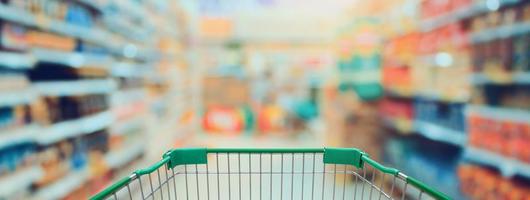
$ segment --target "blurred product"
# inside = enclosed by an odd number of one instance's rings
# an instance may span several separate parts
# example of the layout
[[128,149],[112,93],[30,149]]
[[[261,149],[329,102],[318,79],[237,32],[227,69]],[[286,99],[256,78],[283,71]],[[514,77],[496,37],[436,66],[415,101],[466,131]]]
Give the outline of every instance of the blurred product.
[[517,200],[526,200],[530,199],[530,187],[528,182],[526,181],[515,179],[510,179],[502,177],[499,173],[487,168],[469,164],[459,166],[458,172],[458,176],[461,182],[461,190],[472,199],[494,199]]

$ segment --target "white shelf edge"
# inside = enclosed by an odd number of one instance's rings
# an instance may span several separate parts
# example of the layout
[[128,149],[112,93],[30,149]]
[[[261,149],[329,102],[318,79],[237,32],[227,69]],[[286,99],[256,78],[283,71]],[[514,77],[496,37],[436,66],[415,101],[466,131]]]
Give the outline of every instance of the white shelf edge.
[[93,115],[87,116],[77,119],[57,123],[50,126],[44,128],[43,133],[39,134],[36,139],[38,143],[44,145],[51,144],[55,142],[63,140],[67,138],[73,137],[90,133],[99,130],[103,129],[109,126],[113,123],[114,119],[110,111],[104,111]]
[[9,21],[32,27],[37,27],[49,31],[64,35],[81,39],[87,41],[99,44],[106,47],[113,48],[112,44],[107,39],[109,34],[103,30],[79,26],[74,24],[70,24],[66,22],[59,21],[48,17],[37,16],[30,12],[20,9],[2,4],[0,4],[0,18]]
[[132,88],[134,89],[119,90],[113,93],[112,93],[111,97],[110,102],[113,107],[127,106],[127,104],[134,102],[142,101],[142,100],[146,99],[147,93],[143,88]]
[[50,185],[38,190],[35,194],[34,197],[35,200],[39,199],[40,200],[49,200],[60,199],[71,193],[71,192],[80,187],[89,179],[90,175],[88,168],[85,168],[80,170],[71,172],[69,174],[53,183]]
[[467,105],[465,109],[465,115],[476,114],[490,119],[503,120],[507,120],[517,122],[526,123],[530,123],[530,111],[526,110],[509,108],[493,107],[489,106],[477,105]]
[[36,91],[31,88],[27,88],[25,89],[16,90],[10,91],[0,91],[0,97],[1,95],[0,102],[0,107],[14,106],[18,105],[31,103],[32,101],[36,100],[38,95],[37,95]]
[[0,198],[5,198],[7,199],[18,191],[27,189],[32,183],[44,174],[42,168],[34,166],[16,172],[3,177],[0,180]]
[[510,158],[506,158],[506,157],[500,154],[491,152],[487,150],[483,150],[478,148],[473,147],[469,147],[465,149],[464,157],[468,160],[473,161],[482,164],[497,168],[504,176],[509,177],[516,175],[520,175],[530,179],[530,164],[522,162],[518,160]]
[[10,52],[0,51],[0,67],[5,67],[13,69],[31,69],[34,65],[36,61],[36,59],[31,55],[24,53],[14,53]]
[[514,72],[509,78],[509,80],[498,81],[494,80],[493,80],[486,75],[482,73],[476,73],[472,74],[470,78],[470,82],[475,85],[481,85],[490,83],[493,84],[507,85],[512,84],[530,84],[530,72]]
[[145,117],[144,115],[140,115],[129,119],[127,119],[123,121],[119,121],[112,124],[110,128],[109,134],[112,135],[123,135],[128,133],[132,130],[143,127],[144,119],[145,121]]
[[69,66],[76,68],[84,66],[97,67],[101,68],[108,69],[114,61],[108,56],[89,53],[75,52],[68,52],[49,49],[35,48],[30,51],[37,59],[39,61],[55,63],[61,64]]
[[117,84],[115,80],[109,79],[98,79],[94,80],[83,80],[61,81],[49,81],[37,82],[32,85],[40,95],[49,96],[70,96],[77,95],[100,94],[106,94],[115,91],[117,88]]
[[105,157],[105,161],[109,168],[116,169],[124,165],[133,160],[144,152],[144,144],[141,140],[133,143],[129,143],[127,144],[121,149],[109,152]]
[[39,131],[39,126],[35,124],[30,124],[23,127],[12,130],[4,130],[0,131],[0,149],[4,148],[8,146],[22,143],[27,142],[34,142],[36,133]]
[[520,23],[511,24],[498,27],[494,28],[487,29],[479,32],[473,33],[470,36],[471,43],[481,43],[491,41],[493,40],[506,38],[524,34],[530,32],[530,22],[518,22]]
[[432,140],[453,144],[459,146],[464,146],[467,142],[467,134],[464,132],[457,131],[446,128],[433,123],[421,121],[422,120],[414,120],[414,128],[419,134]]

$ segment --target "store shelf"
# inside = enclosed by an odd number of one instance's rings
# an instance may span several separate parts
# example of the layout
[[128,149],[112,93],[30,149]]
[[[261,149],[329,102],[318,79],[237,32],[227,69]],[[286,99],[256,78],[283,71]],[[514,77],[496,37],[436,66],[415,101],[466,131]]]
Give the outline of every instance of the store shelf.
[[428,122],[415,120],[414,124],[414,128],[417,133],[423,136],[432,140],[438,141],[455,145],[460,146],[464,146],[467,142],[467,134],[464,132],[452,130],[436,124]]
[[489,166],[497,168],[504,176],[509,177],[516,175],[520,175],[530,179],[530,163],[524,163],[520,161],[510,158],[504,156],[500,154],[477,148],[472,147],[468,147],[465,151],[464,156],[465,159],[470,161]]
[[104,94],[112,92],[117,89],[117,84],[114,80],[110,79],[94,79],[92,80],[85,80],[63,81],[37,82],[33,84],[35,88],[40,95],[49,96],[72,96],[79,95],[100,94]]
[[27,26],[34,27],[60,34],[76,38],[104,46],[115,45],[114,42],[108,40],[108,35],[103,30],[92,27],[85,27],[56,20],[48,17],[42,16],[37,16],[30,12],[20,9],[5,5],[6,4],[0,4],[0,19],[2,19]]
[[471,43],[481,43],[488,42],[494,40],[507,38],[519,35],[522,35],[530,32],[530,22],[526,22],[524,23],[519,23],[506,25],[496,28],[487,29],[476,33],[472,33],[470,36]]
[[111,105],[121,106],[125,106],[130,103],[145,100],[146,96],[146,92],[143,88],[139,88],[137,89],[131,89],[121,90],[114,92],[111,96]]
[[36,100],[37,96],[36,92],[30,88],[26,88],[26,89],[15,90],[9,91],[0,91],[0,97],[1,95],[0,102],[0,107],[14,106],[18,105],[31,103],[32,101]]
[[432,92],[422,92],[417,94],[416,96],[420,98],[426,99],[434,101],[444,102],[451,103],[465,103],[469,101],[470,100],[470,96],[465,95],[455,96],[444,95],[434,91],[430,91]]
[[[447,25],[453,23],[460,21],[464,19],[488,12],[490,11],[486,4],[486,1],[476,1],[468,6],[462,7],[449,13],[440,16],[434,17],[431,19],[423,20],[420,24],[420,29],[425,32],[427,32]],[[499,0],[498,2],[500,7],[516,4],[522,0]]]
[[8,199],[20,191],[25,190],[36,180],[44,174],[43,170],[39,167],[29,167],[22,169],[18,170],[14,173],[4,176],[0,180],[0,199]]
[[118,77],[143,77],[147,74],[149,74],[149,70],[148,66],[125,62],[117,62],[112,65],[111,72],[112,75]]
[[42,132],[38,134],[37,139],[38,144],[46,145],[51,144],[68,138],[86,134],[91,133],[95,131],[103,129],[107,127],[113,123],[114,119],[112,113],[109,111],[105,111],[100,113],[73,120],[58,123],[45,128]]
[[61,199],[83,185],[89,178],[90,174],[89,170],[87,168],[76,171],[74,171],[62,178],[63,179],[58,180],[50,185],[38,190],[35,194],[33,199],[37,200],[50,200]]
[[0,67],[10,68],[13,69],[22,70],[29,69],[33,67],[36,61],[36,59],[32,56],[28,54],[22,53],[14,53],[10,52],[0,51]]
[[110,130],[110,134],[115,135],[121,135],[129,133],[133,130],[139,129],[140,128],[144,126],[145,122],[145,117],[144,115],[140,115],[138,116],[131,118],[133,119],[129,119],[122,121],[116,122],[112,125]]
[[467,105],[465,111],[467,115],[473,114],[478,115],[492,119],[503,121],[503,120],[507,121],[527,123],[530,123],[530,111],[526,110],[506,108],[492,107],[488,106],[472,105]]
[[30,143],[34,142],[35,136],[39,128],[38,126],[34,124],[30,124],[23,127],[12,130],[4,130],[0,131],[0,149],[10,146],[23,143]]
[[89,53],[73,52],[60,51],[49,49],[36,48],[31,50],[31,53],[36,57],[39,62],[46,62],[55,63],[77,68],[85,66],[102,68],[107,69],[112,65],[114,61],[109,56],[93,54]]
[[504,85],[513,84],[530,84],[530,72],[518,72],[520,73],[508,74],[496,74],[495,76],[491,76],[486,74],[480,73],[476,73],[471,75],[471,83],[475,85],[492,84],[500,84]]
[[109,168],[115,169],[119,168],[132,161],[139,156],[144,153],[144,142],[140,141],[134,143],[125,145],[122,149],[110,152],[104,158],[106,163]]

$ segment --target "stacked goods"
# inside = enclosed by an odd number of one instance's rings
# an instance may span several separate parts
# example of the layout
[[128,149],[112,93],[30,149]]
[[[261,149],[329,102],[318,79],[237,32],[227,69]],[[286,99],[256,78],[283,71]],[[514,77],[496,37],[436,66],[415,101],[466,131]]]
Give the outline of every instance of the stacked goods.
[[479,113],[470,112],[467,117],[468,123],[469,143],[471,146],[483,149],[500,154],[506,157],[513,158],[530,164],[530,150],[528,147],[530,144],[530,124],[523,118],[519,120],[501,119]]
[[481,15],[476,16],[470,20],[471,41],[473,44],[471,48],[473,56],[473,64],[475,72],[484,74],[494,81],[501,83],[506,83],[514,80],[512,74],[516,73],[527,72],[530,70],[530,64],[528,61],[528,56],[530,52],[530,46],[528,45],[529,35],[527,32],[518,30],[527,26],[530,21],[530,4],[524,4],[520,6],[505,7],[498,10]]
[[493,170],[486,168],[473,165],[461,165],[458,170],[458,176],[461,181],[461,191],[473,199],[495,199],[518,200],[526,200],[530,199],[530,189],[529,183],[521,180],[508,179]]

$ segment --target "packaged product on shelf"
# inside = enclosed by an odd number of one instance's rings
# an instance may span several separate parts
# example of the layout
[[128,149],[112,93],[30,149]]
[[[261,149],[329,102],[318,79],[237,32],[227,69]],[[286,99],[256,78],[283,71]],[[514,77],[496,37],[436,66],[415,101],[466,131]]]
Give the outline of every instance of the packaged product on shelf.
[[18,127],[22,127],[32,122],[29,106],[25,105],[17,105],[19,106],[9,107],[0,107],[0,136],[2,132],[3,133],[7,133],[9,131],[4,131],[2,130],[7,130]]
[[72,156],[74,149],[72,141],[64,141],[59,144],[55,144],[47,147],[43,147],[37,154],[38,159],[41,167],[44,172],[42,177],[33,184],[38,188],[43,187],[52,183],[64,176],[69,172],[70,168],[70,164],[68,160]]
[[73,38],[62,36],[55,34],[46,32],[36,31],[31,30],[26,33],[27,43],[32,47],[39,47],[44,48],[55,49],[65,51],[73,51],[76,45],[76,41]]
[[469,198],[476,199],[490,199],[523,200],[529,199],[530,195],[530,183],[526,180],[512,179],[504,178],[497,172],[491,169],[486,168],[469,164],[464,164],[459,166],[458,170],[458,174],[461,184],[461,189]]
[[467,118],[469,125],[469,144],[472,146],[483,149],[525,162],[529,162],[530,151],[522,147],[524,146],[528,147],[530,144],[530,140],[527,139],[530,137],[530,124],[528,123],[504,120],[500,120],[488,118],[488,116],[482,116],[475,114],[470,114]]
[[40,100],[35,103],[33,107],[33,114],[38,122],[46,124],[51,124],[80,118],[86,116],[102,112],[108,110],[109,106],[105,96],[103,95],[89,95],[85,96],[77,96],[55,97],[44,97]]
[[35,164],[35,155],[34,157],[35,150],[35,146],[32,144],[19,144],[6,147],[0,149],[0,178],[6,175],[17,172],[17,170],[29,167]]
[[26,49],[30,46],[26,28],[22,26],[6,23],[0,23],[1,30],[0,35],[0,47],[3,49],[16,50],[21,51]]

